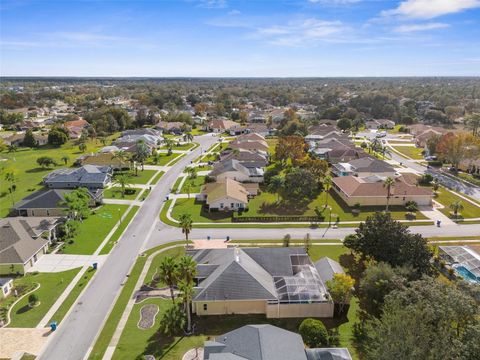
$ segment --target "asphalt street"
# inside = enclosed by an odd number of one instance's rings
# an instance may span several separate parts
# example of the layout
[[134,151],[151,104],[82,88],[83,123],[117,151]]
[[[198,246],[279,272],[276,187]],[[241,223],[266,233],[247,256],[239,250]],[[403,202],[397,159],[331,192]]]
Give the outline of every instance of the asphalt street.
[[[51,336],[39,359],[50,360],[80,360],[84,358],[100,330],[121,288],[145,241],[157,223],[159,213],[164,200],[168,193],[170,188],[178,176],[189,163],[200,155],[201,149],[206,150],[219,139],[210,135],[195,138],[201,145],[184,157],[167,172],[162,177],[154,187],[123,235],[108,257],[68,315],[61,323],[57,330]],[[173,240],[172,238],[168,239],[162,236],[166,240]]]

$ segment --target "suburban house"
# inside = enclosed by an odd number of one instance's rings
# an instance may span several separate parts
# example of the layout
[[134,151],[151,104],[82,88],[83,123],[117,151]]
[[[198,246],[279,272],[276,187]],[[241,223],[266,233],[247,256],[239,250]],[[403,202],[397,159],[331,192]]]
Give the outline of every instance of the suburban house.
[[271,118],[271,121],[274,123],[279,123],[283,121],[285,117],[285,109],[273,109],[268,113],[267,118]]
[[130,168],[130,163],[115,156],[115,152],[106,152],[102,151],[97,153],[87,154],[83,155],[76,159],[74,165],[76,166],[91,165],[104,167],[102,166],[110,166],[114,170],[121,170]]
[[64,127],[68,130],[70,138],[72,139],[76,139],[80,138],[81,135],[84,129],[85,129],[91,126],[90,125],[87,121],[83,119],[79,119],[79,120],[68,121],[63,124]]
[[313,148],[311,145],[309,150],[312,155],[320,159],[326,160],[332,164],[340,162],[348,162],[352,160],[357,159],[369,156],[362,149],[357,147],[350,142],[335,138],[331,138],[329,139],[320,141],[315,143]]
[[240,161],[233,159],[222,161],[215,163],[213,170],[209,173],[209,177],[213,178],[217,181],[222,180],[229,178],[241,182],[250,182],[259,183],[263,182],[264,170],[260,167],[250,167],[248,168],[240,163]]
[[235,140],[230,142],[229,144],[229,148],[234,149],[238,149],[251,150],[264,153],[268,153],[269,148],[268,145],[265,140],[247,139],[237,139]]
[[162,132],[156,129],[152,128],[137,128],[139,129],[134,129],[126,130],[122,132],[122,136],[141,135],[148,135],[158,138],[156,139],[162,141]]
[[313,125],[308,128],[308,135],[306,136],[318,136],[316,137],[326,138],[334,136],[340,137],[345,135],[343,132],[334,125],[327,124],[323,123],[318,125]]
[[[15,204],[13,208],[17,216],[29,217],[40,216],[44,217],[55,216],[61,216],[65,215],[66,207],[64,204],[65,196],[74,190],[68,189],[42,189],[31,194]],[[89,206],[93,207],[102,203],[103,195],[103,191],[99,189],[93,192],[88,190],[91,199]]]
[[211,131],[217,133],[221,133],[229,131],[234,128],[240,126],[240,124],[234,121],[226,119],[214,119],[207,124],[205,130],[207,131]]
[[264,167],[268,165],[269,161],[267,156],[255,151],[240,149],[232,150],[224,152],[220,155],[220,160],[221,162],[229,160],[237,160],[239,163],[247,168],[260,168]]
[[50,242],[56,239],[57,227],[61,222],[61,218],[57,217],[11,217],[0,219],[0,274],[24,274],[42,255],[46,253]]
[[139,141],[143,141],[149,148],[151,150],[155,148],[160,144],[162,140],[162,136],[156,136],[148,134],[132,134],[128,135],[122,135],[111,144],[116,146],[121,149],[126,149],[136,145]]
[[232,179],[227,178],[213,183],[208,183],[202,186],[200,193],[196,198],[197,200],[206,202],[209,210],[220,211],[236,211],[248,208],[248,201],[249,197],[257,195],[259,190],[258,184],[254,183],[242,184]]
[[335,274],[339,273],[340,274],[345,274],[345,273],[342,267],[339,263],[328,257],[323,257],[314,264],[322,281],[326,282],[332,280]]
[[[337,194],[341,197],[348,206],[353,206],[358,203],[362,206],[386,206],[387,202],[387,189],[384,185],[385,177],[381,177],[376,175],[366,177],[346,176],[337,177],[333,178],[333,188]],[[419,205],[431,205],[433,193],[430,189],[410,184],[401,176],[395,178],[394,186],[390,189],[391,195],[389,202],[390,205],[398,205],[403,206],[409,201],[414,201]]]
[[260,325],[246,325],[222,335],[204,343],[204,360],[352,360],[351,356],[347,348],[313,348],[305,349],[302,337],[298,334],[269,324],[262,324]]
[[248,121],[249,123],[253,123],[262,124],[266,122],[266,117],[264,112],[257,110],[253,110],[248,113]]
[[265,124],[255,123],[247,123],[245,126],[245,131],[247,134],[250,133],[256,133],[260,135],[265,137],[266,136],[272,135],[275,133],[275,129],[270,128],[269,126]]
[[442,259],[444,259],[449,267],[462,271],[464,279],[472,283],[480,284],[480,255],[478,251],[478,247],[474,246],[439,246],[439,254]]
[[332,165],[332,173],[336,176],[353,176],[364,177],[372,175],[376,175],[386,177],[394,177],[396,174],[394,167],[384,161],[368,156],[346,162],[340,162]]
[[395,122],[391,120],[387,119],[370,119],[372,120],[367,120],[365,123],[366,128],[369,129],[393,129],[395,126]]
[[319,317],[328,318],[333,316],[334,304],[320,275],[304,249],[299,247],[267,248],[240,248],[191,250],[189,253],[197,264],[196,293],[193,300],[193,312],[200,316],[207,315],[240,314],[265,314],[267,318]]
[[7,297],[11,292],[13,288],[13,278],[9,277],[0,277],[0,300]]
[[167,133],[179,135],[183,133],[185,131],[189,131],[190,127],[184,123],[182,122],[173,122],[159,121],[155,126],[156,128],[161,130],[165,133]]
[[53,171],[44,177],[43,180],[44,184],[49,188],[60,189],[70,189],[82,187],[92,190],[103,189],[111,182],[112,174],[112,168],[109,166],[105,166],[85,165],[79,168],[64,168]]
[[25,135],[25,133],[15,133],[17,134],[13,134],[7,137],[2,138],[2,139],[5,144],[6,145],[10,145],[19,146],[23,143]]
[[424,149],[429,139],[436,136],[442,136],[443,132],[438,131],[434,129],[428,129],[424,131],[415,136],[415,144],[416,146]]

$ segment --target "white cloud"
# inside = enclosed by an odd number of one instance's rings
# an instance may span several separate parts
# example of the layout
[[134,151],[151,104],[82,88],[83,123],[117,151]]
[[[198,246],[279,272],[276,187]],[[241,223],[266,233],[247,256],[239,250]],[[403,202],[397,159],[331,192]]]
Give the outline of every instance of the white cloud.
[[204,8],[215,9],[219,9],[226,8],[228,5],[226,0],[200,0],[199,6]]
[[307,0],[311,3],[315,3],[313,4],[319,3],[330,4],[339,5],[356,3],[361,1],[363,0]]
[[269,44],[284,46],[300,46],[311,45],[323,41],[328,42],[332,42],[337,40],[346,32],[347,28],[341,21],[327,21],[314,18],[310,18],[302,20],[292,21],[284,25],[274,25],[267,27],[262,27],[257,29],[253,36],[265,39]]
[[381,14],[384,16],[401,16],[410,18],[429,19],[448,14],[455,13],[474,8],[480,7],[480,0],[406,0],[401,2],[399,6],[395,9],[383,11]]
[[421,31],[425,31],[438,29],[442,29],[450,27],[450,25],[445,23],[426,23],[424,24],[413,24],[401,25],[395,28],[394,30],[395,32],[404,33],[408,33]]

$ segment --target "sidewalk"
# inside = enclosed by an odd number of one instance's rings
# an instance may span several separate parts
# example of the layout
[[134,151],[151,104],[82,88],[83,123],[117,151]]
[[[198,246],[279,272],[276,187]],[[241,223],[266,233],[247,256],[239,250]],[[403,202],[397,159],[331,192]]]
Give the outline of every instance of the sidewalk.
[[106,204],[128,205],[140,206],[142,205],[142,201],[135,200],[117,199],[103,199],[103,203]]
[[[436,223],[437,221],[441,221],[441,225],[450,226],[458,226],[458,224],[457,224],[448,217],[438,210],[438,208],[434,206],[433,208],[429,206],[420,206],[419,209],[420,212],[427,217],[432,220]],[[434,203],[437,204],[439,203]]]

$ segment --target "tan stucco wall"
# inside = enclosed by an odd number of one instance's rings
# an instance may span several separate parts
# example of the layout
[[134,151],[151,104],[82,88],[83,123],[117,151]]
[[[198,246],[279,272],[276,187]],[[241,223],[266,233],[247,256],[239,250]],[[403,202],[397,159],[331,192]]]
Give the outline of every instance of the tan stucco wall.
[[329,318],[333,317],[334,311],[334,306],[333,302],[324,302],[326,303],[304,304],[267,304],[266,309],[266,314],[267,318],[297,318],[312,317]]
[[[237,314],[264,314],[266,310],[266,302],[261,300],[259,301],[221,301],[199,302],[194,302],[194,311],[198,316],[205,315],[214,315]],[[204,310],[204,304],[207,304],[207,311]]]
[[[225,207],[231,208],[230,207],[231,203],[238,204],[236,203],[241,204],[238,200],[228,197],[224,197],[226,198],[219,199],[211,203],[207,201],[208,205],[212,208],[216,208],[220,209],[220,204],[223,203],[225,209]],[[245,203],[244,205],[243,203],[243,207],[247,207],[248,203]],[[238,207],[234,207],[234,209],[238,209]]]
[[56,216],[64,216],[65,214],[65,209],[53,208],[55,209],[33,209],[35,210],[29,209],[27,211],[27,216],[37,216],[41,217]]

